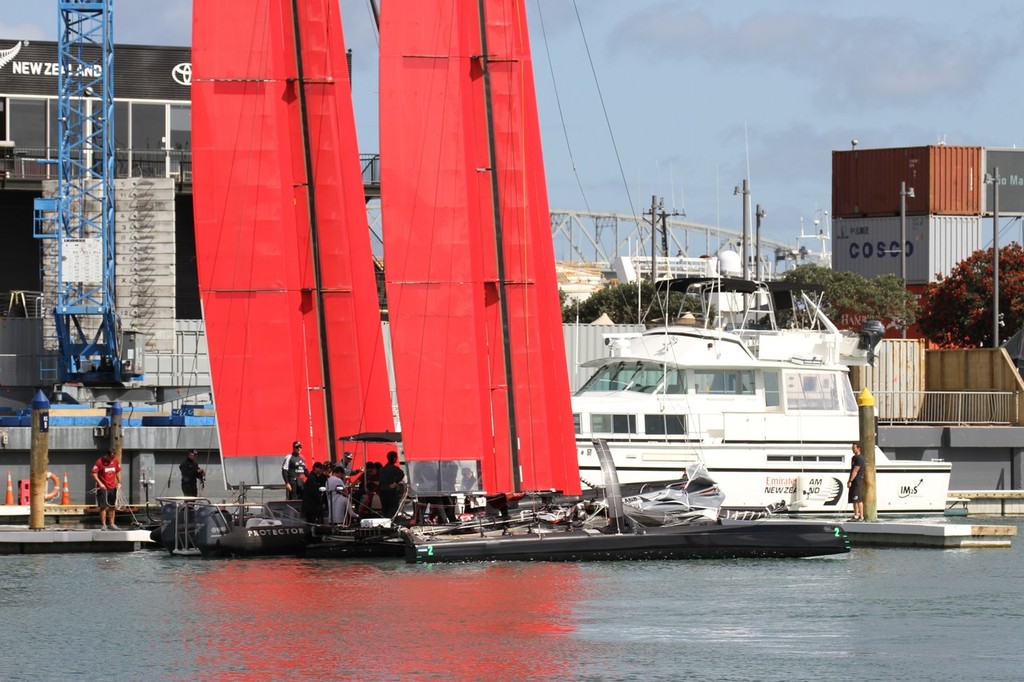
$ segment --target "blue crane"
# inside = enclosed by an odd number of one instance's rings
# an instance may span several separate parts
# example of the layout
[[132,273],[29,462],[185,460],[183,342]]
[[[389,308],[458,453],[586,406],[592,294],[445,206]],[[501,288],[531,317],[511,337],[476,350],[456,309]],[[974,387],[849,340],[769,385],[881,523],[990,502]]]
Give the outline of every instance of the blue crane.
[[115,197],[113,0],[59,0],[60,25],[59,45],[57,195],[35,200],[34,236],[56,241],[56,299],[53,311],[60,362],[59,373],[61,382],[78,382],[88,385],[117,385],[143,376],[136,333],[123,331],[115,306]]

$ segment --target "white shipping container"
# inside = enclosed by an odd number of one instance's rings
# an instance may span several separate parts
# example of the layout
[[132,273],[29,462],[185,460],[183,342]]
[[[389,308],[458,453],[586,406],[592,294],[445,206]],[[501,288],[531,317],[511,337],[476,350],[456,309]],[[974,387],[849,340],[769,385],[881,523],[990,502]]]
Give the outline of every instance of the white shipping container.
[[[952,268],[980,248],[981,217],[977,216],[931,216],[906,216],[906,275],[908,284],[923,284],[936,281],[938,275],[947,276]],[[836,218],[833,223],[833,268],[838,271],[858,273],[869,279],[885,274],[901,275],[903,256],[901,249],[901,223],[899,217],[877,217],[873,218]]]

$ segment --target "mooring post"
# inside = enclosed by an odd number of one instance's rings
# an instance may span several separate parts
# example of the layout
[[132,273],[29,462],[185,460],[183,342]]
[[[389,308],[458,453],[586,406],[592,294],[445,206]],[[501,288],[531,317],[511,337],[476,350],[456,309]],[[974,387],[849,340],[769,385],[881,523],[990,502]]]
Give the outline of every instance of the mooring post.
[[876,493],[875,458],[876,439],[875,428],[875,401],[873,395],[866,386],[861,392],[857,400],[859,409],[859,429],[861,450],[864,458],[864,479],[865,483],[864,496],[864,515],[866,521],[877,521],[877,497]]
[[114,453],[118,463],[122,463],[123,432],[122,430],[123,410],[121,405],[118,401],[114,401],[110,408],[110,446]]
[[47,480],[48,480],[48,439],[50,402],[41,391],[37,391],[32,402],[31,442],[30,449],[30,508],[29,529],[40,530],[44,528],[45,514],[44,510]]

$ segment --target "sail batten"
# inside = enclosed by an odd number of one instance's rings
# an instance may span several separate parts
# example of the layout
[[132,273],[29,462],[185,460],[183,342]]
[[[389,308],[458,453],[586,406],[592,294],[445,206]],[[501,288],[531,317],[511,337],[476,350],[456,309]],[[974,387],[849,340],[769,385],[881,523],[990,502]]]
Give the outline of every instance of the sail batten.
[[[520,475],[522,488],[579,492],[579,481],[543,169],[524,6],[512,0],[485,0],[487,59],[482,61],[481,20],[475,3],[440,0],[433,2],[390,1],[382,10],[380,116],[385,254],[394,365],[407,459],[478,458],[483,462],[484,487],[493,491],[513,491]],[[485,67],[490,83],[490,117],[483,79]]]

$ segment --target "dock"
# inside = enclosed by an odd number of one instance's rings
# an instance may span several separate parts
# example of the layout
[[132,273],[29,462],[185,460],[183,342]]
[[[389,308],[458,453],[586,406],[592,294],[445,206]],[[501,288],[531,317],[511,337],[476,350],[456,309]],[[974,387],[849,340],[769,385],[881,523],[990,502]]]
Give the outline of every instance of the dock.
[[950,501],[960,503],[967,511],[969,515],[998,516],[1013,516],[1024,515],[1024,490],[959,490],[950,492]]
[[50,529],[33,530],[18,526],[0,526],[0,555],[23,554],[97,553],[118,552],[131,552],[146,549],[154,549],[158,547],[150,538],[149,530]]
[[961,548],[1011,548],[1011,540],[1016,534],[1017,526],[1003,525],[882,521],[878,522],[844,522],[840,524],[848,536],[853,548],[870,546],[940,548],[946,549]]

